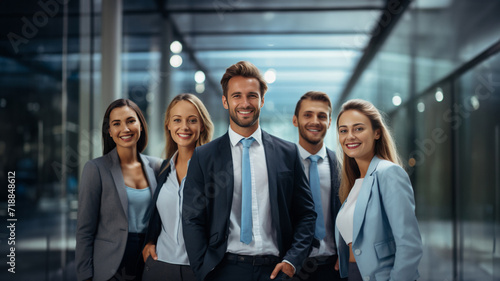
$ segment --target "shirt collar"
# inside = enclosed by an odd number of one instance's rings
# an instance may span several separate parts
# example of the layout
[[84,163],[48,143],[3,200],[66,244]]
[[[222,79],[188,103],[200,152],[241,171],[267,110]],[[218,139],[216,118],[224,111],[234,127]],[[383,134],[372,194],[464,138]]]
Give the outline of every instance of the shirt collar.
[[[299,150],[299,153],[302,159],[304,160],[313,154],[310,153],[305,149],[298,143],[297,142],[297,146]],[[326,158],[327,154],[326,147],[324,143],[322,147],[315,155],[319,156],[323,161]]]
[[176,151],[170,159],[170,161],[171,171],[175,171],[175,161],[177,157],[178,151]]
[[[228,132],[231,144],[233,147],[237,145],[240,141],[244,137],[233,131],[231,127],[229,126]],[[253,137],[260,146],[262,143],[262,132],[260,126],[260,124],[257,129],[250,137]]]

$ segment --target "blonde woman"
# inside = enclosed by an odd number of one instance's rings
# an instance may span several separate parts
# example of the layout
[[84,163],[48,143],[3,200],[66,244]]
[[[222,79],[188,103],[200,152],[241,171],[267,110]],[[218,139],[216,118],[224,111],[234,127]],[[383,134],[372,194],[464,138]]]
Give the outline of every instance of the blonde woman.
[[418,267],[422,254],[422,243],[417,221],[414,211],[415,206],[413,190],[408,176],[401,166],[393,140],[378,110],[369,102],[357,99],[344,103],[337,119],[337,126],[340,145],[343,151],[341,181],[339,196],[343,204],[336,219],[336,240],[339,253],[340,273],[342,277],[348,277],[348,281],[367,280],[416,280],[419,276]]
[[158,188],[153,198],[153,209],[146,238],[147,243],[143,251],[143,258],[146,263],[142,280],[163,280],[196,281],[195,276],[190,266],[184,242],[181,219],[183,189],[189,161],[196,147],[209,142],[213,134],[213,125],[207,110],[201,101],[195,96],[191,94],[181,94],[173,98],[166,111],[164,124],[166,143],[166,159],[163,163],[158,180]]

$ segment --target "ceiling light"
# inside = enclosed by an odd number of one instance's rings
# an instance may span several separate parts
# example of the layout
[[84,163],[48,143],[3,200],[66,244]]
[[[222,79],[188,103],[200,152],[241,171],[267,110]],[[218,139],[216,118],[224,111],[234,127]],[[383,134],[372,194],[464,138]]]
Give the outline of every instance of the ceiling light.
[[419,113],[420,112],[421,113],[425,111],[425,104],[423,102],[419,102],[417,105],[417,109]]
[[204,72],[200,70],[195,73],[194,78],[197,84],[198,83],[204,83],[205,79],[206,78]]
[[170,63],[172,67],[176,68],[180,66],[181,66],[183,61],[181,56],[177,55],[173,55],[170,59]]
[[401,105],[402,101],[402,100],[398,93],[397,92],[395,96],[393,96],[392,101],[392,103],[396,106],[397,106]]
[[199,93],[203,93],[205,91],[205,87],[204,83],[197,83],[195,87],[196,92]]
[[476,96],[472,96],[470,99],[471,104],[474,110],[475,110],[479,109],[480,105],[478,98]]
[[443,101],[444,97],[444,95],[441,88],[437,88],[435,95],[435,98],[437,102],[439,102]]
[[271,84],[275,82],[276,80],[276,71],[274,69],[270,69],[266,71],[264,75],[264,79],[265,79],[267,83]]
[[177,54],[181,52],[182,52],[183,47],[181,43],[178,41],[173,41],[170,46],[170,50],[174,53]]

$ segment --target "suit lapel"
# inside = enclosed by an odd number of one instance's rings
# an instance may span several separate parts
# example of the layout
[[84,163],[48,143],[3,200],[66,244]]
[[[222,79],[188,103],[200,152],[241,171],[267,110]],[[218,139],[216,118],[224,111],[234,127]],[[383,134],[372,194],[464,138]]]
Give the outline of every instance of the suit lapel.
[[146,178],[149,184],[151,195],[153,195],[157,186],[156,178],[154,174],[154,171],[149,164],[149,159],[144,155],[140,153],[140,157],[142,164],[143,170],[146,176]]
[[363,181],[357,200],[354,212],[353,233],[353,242],[355,242],[365,218],[366,211],[368,202],[369,201],[372,190],[374,179],[373,173],[376,171],[376,167],[381,160],[377,157],[375,155],[370,164],[366,175]]
[[335,219],[337,209],[341,206],[336,206],[336,198],[338,190],[337,191],[338,179],[338,174],[336,161],[335,154],[331,150],[327,148],[326,150],[327,152],[330,169],[330,182],[331,180],[330,186],[331,190],[330,203],[333,208],[331,208],[332,214],[332,219]]
[[276,175],[277,173],[276,158],[273,140],[269,134],[262,130],[262,137],[264,148],[268,173],[268,181],[270,197],[270,202],[277,202],[277,182]]
[[[221,206],[232,206],[232,202],[234,186],[234,174],[232,160],[231,145],[229,135],[227,132],[225,135],[221,137],[217,147],[218,149],[213,153],[215,154],[213,159],[214,163],[214,171],[226,171],[227,179],[223,173],[219,175],[214,175],[215,183],[220,188],[225,188],[226,192],[226,200],[225,204],[221,204]],[[229,215],[232,208],[228,208],[228,213]],[[222,186],[225,184],[227,186]]]
[[[280,158],[276,155],[274,143],[272,138],[269,134],[262,130],[262,137],[264,148],[266,160],[268,179],[269,194],[270,202],[278,202],[277,177],[277,163],[276,159]],[[279,215],[278,204],[271,204],[271,216],[273,224],[276,229],[277,233],[277,237],[281,237],[281,230],[277,222],[279,222]],[[281,244],[279,246],[280,252],[282,249]],[[281,243],[281,239],[278,239],[278,243]]]
[[117,152],[115,147],[109,154],[111,158],[112,162],[111,168],[111,172],[114,182],[115,187],[117,191],[122,207],[122,209],[124,213],[126,218],[128,219],[128,201],[122,172],[119,159]]

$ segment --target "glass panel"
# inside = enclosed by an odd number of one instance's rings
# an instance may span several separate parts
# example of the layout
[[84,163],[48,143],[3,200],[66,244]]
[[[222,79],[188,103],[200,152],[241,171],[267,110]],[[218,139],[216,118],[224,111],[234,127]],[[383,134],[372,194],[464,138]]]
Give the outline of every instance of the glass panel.
[[[16,211],[8,213],[8,188],[0,188],[0,219],[6,223],[8,218],[18,220],[7,222],[16,226],[10,230],[15,234],[14,244],[1,243],[0,252],[11,255],[11,246],[15,251],[15,271],[14,280],[27,280],[67,278],[74,280],[74,268],[68,269],[74,258],[74,229],[76,205],[72,204],[77,195],[80,158],[83,153],[79,146],[80,80],[81,76],[80,59],[80,1],[68,1],[67,14],[61,1],[2,2],[1,16],[2,36],[0,43],[0,112],[2,137],[0,141],[0,158],[1,182],[7,182],[8,172],[15,172],[15,204],[11,207]],[[3,263],[1,276],[8,276],[10,265]]]
[[498,175],[500,170],[500,159],[499,155],[500,143],[500,114],[498,110],[500,106],[500,69],[496,66],[500,65],[500,55],[496,55],[460,77],[456,84],[458,98],[454,106],[454,111],[449,120],[453,129],[457,130],[459,158],[458,157],[459,169],[458,177],[459,191],[458,211],[459,218],[460,244],[459,253],[460,275],[462,280],[498,280],[500,276],[500,257],[498,247],[500,237],[498,232],[499,228],[500,184]]
[[453,241],[453,203],[452,168],[452,132],[446,114],[452,104],[452,96],[449,85],[443,85],[442,90],[445,98],[440,102],[436,101],[435,92],[428,92],[415,102],[408,105],[414,108],[415,116],[415,138],[411,145],[411,149],[405,156],[406,160],[413,165],[408,171],[414,182],[415,197],[417,206],[416,213],[419,220],[424,247],[424,254],[420,266],[421,280],[453,280],[453,254],[454,248]]

